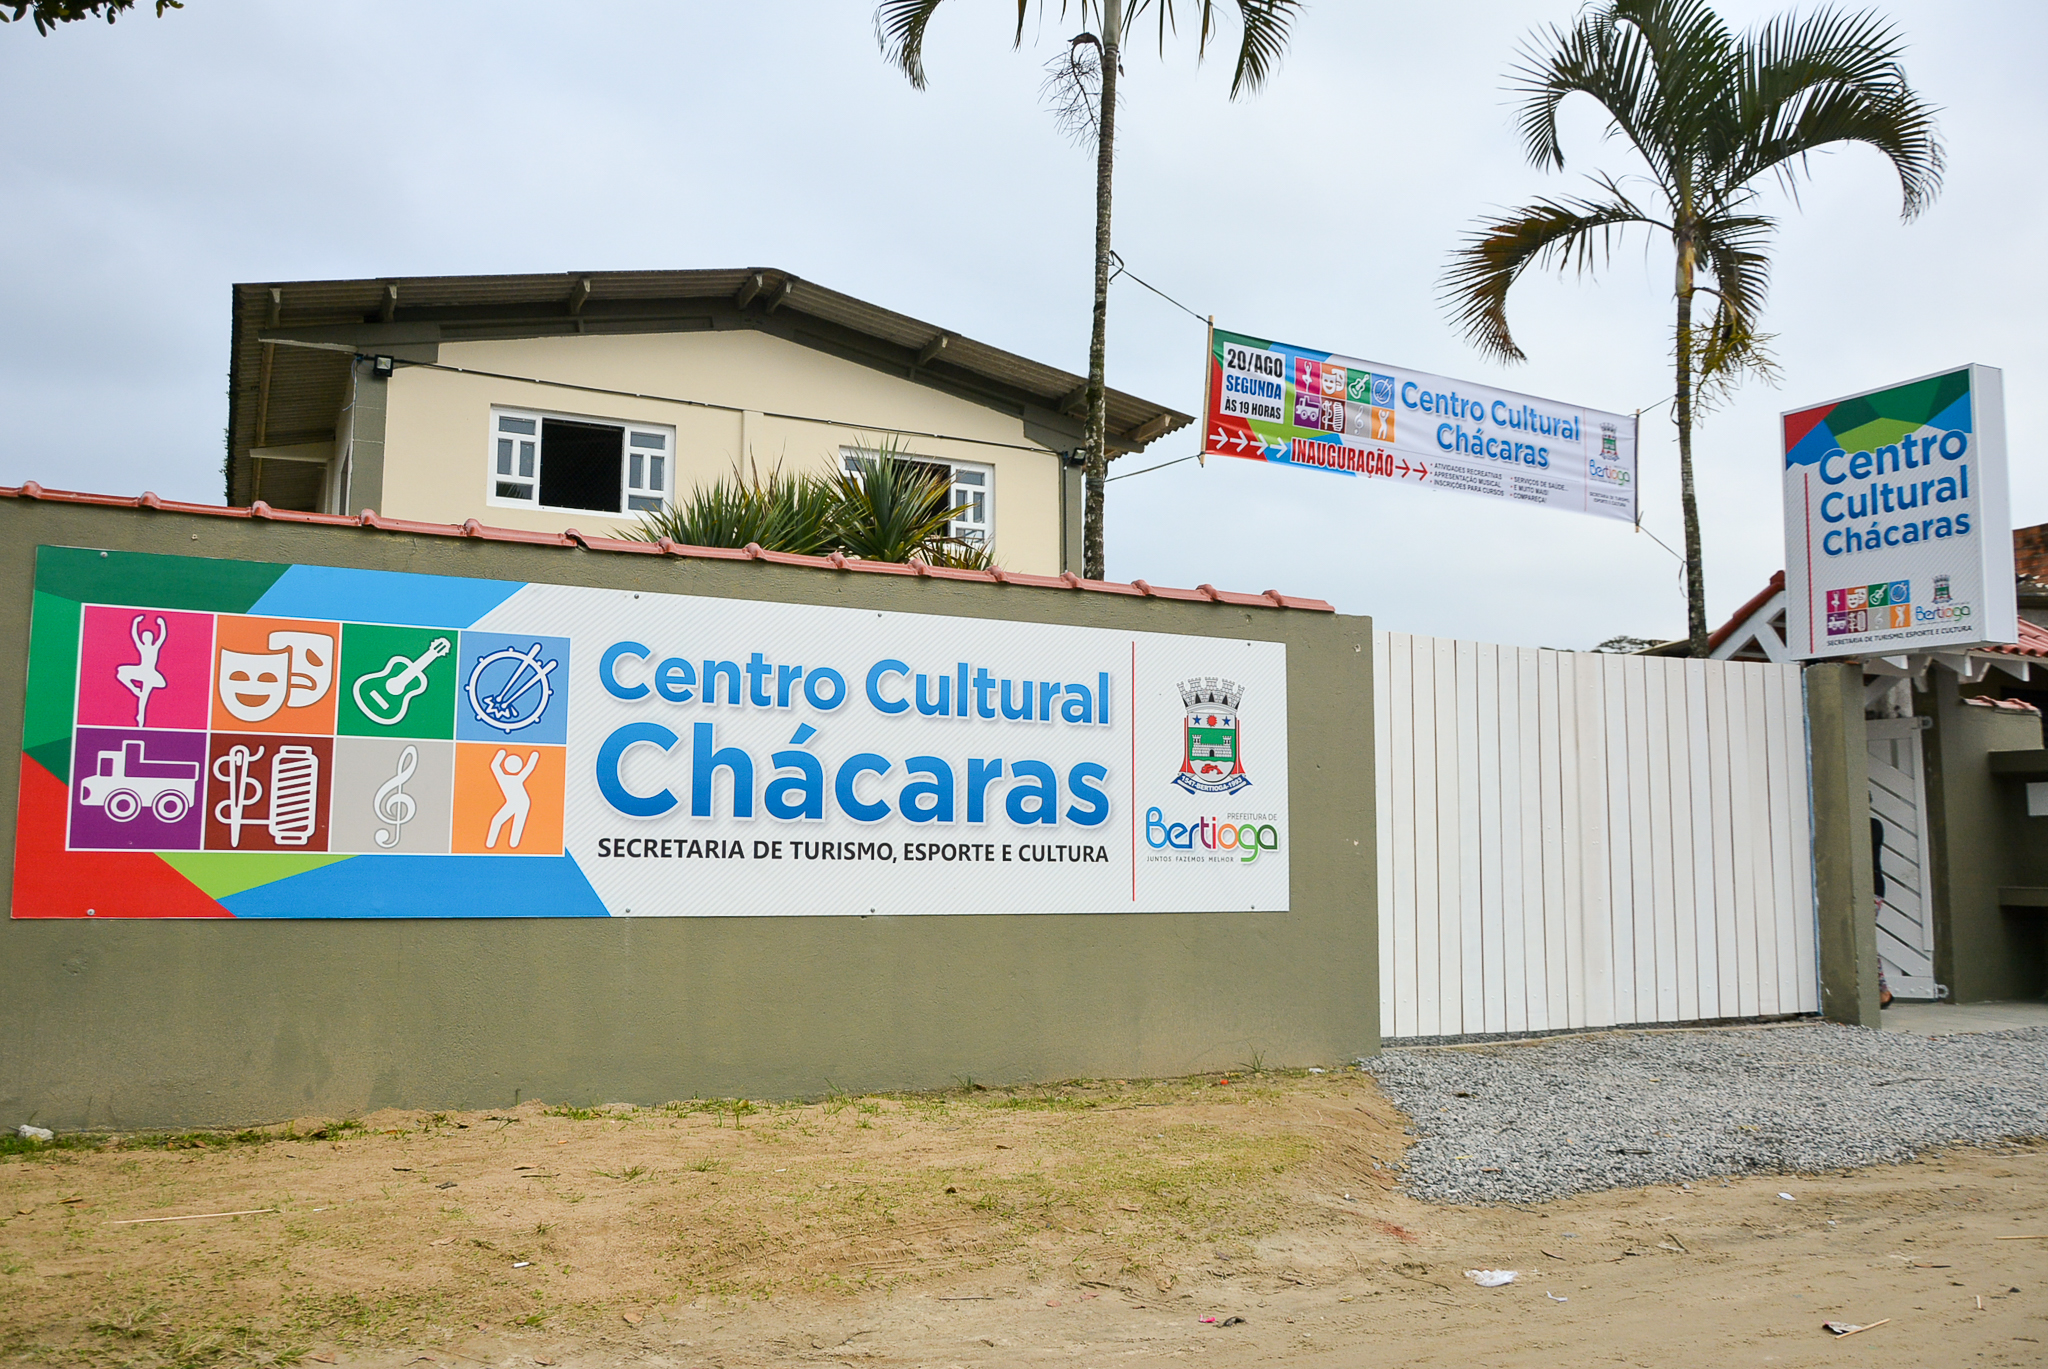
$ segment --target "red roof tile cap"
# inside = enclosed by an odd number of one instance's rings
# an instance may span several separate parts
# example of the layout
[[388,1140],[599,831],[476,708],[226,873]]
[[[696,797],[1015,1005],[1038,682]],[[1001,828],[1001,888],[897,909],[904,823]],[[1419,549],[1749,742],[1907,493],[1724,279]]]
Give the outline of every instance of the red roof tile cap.
[[1062,572],[1059,578],[1071,588],[1082,588],[1082,579],[1069,569]]
[[751,541],[742,549],[751,560],[764,560],[764,550],[758,542]]
[[31,480],[23,482],[19,489],[20,495],[25,498],[36,499],[42,497],[43,489],[38,482]]

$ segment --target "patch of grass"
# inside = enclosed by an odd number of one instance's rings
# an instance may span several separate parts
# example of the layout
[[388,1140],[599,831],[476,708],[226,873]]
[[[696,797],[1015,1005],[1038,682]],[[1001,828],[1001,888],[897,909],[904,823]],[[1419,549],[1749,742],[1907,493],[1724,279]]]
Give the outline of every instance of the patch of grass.
[[644,1165],[635,1165],[620,1171],[595,1170],[590,1171],[595,1175],[629,1183],[641,1178],[649,1173],[648,1167]]
[[584,1121],[601,1119],[605,1115],[602,1109],[570,1106],[552,1106],[544,1109],[544,1116],[565,1118],[571,1120]]
[[1075,1098],[1069,1095],[1057,1095],[1009,1096],[997,1102],[993,1106],[1014,1110],[1047,1111],[1073,1111],[1097,1108],[1101,1105],[1098,1100]]
[[688,1168],[694,1172],[705,1173],[727,1172],[730,1168],[729,1163],[722,1159],[707,1157],[692,1163]]
[[109,1144],[110,1138],[104,1134],[88,1133],[58,1133],[50,1142],[23,1137],[13,1131],[0,1136],[0,1156],[47,1154],[60,1151],[101,1150]]

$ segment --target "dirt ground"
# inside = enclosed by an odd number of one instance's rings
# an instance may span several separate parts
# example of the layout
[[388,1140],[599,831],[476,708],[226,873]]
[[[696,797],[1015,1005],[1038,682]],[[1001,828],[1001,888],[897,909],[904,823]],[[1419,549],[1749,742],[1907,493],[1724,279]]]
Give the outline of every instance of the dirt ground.
[[[692,1365],[1325,1364],[2041,1364],[2048,1358],[2048,1145],[1945,1149],[1910,1165],[1820,1176],[1764,1176],[1585,1196],[1532,1209],[1428,1207],[1401,1196],[1396,1181],[1407,1121],[1356,1071],[827,1100],[791,1106],[695,1101],[658,1108],[379,1115],[236,1137],[137,1137],[0,1158],[0,1363],[12,1365]],[[1463,1270],[1518,1269],[1511,1286],[1479,1289]],[[1888,1323],[1838,1342],[1820,1322]]]

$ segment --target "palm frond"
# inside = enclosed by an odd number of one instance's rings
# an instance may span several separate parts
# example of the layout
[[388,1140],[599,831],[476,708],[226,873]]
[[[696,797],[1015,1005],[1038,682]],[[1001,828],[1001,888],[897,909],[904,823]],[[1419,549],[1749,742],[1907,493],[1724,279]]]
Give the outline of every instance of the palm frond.
[[1601,17],[1616,29],[1637,35],[1655,70],[1657,101],[1645,114],[1643,130],[1663,148],[1674,183],[1674,202],[1685,206],[1693,201],[1693,173],[1701,151],[1723,136],[1728,105],[1727,92],[1737,64],[1737,47],[1726,25],[1706,0],[1613,0]]
[[[922,53],[926,29],[942,0],[879,0],[874,17],[877,42],[886,60],[900,68],[915,89],[922,90],[928,86]],[[1019,0],[1019,42],[1021,37],[1026,0]]]
[[1940,189],[1946,156],[1936,128],[1936,108],[1911,88],[1901,62],[1905,44],[1898,30],[1878,15],[1821,10],[1804,18],[1785,16],[1768,23],[1742,42],[1739,76],[1734,88],[1742,139],[1729,152],[1724,178],[1738,184],[1772,172],[1795,198],[1811,152],[1837,143],[1863,143],[1887,156],[1901,182],[1903,220],[1922,213]]
[[1706,326],[1692,330],[1693,372],[1698,378],[1701,407],[1712,407],[1725,400],[1746,376],[1774,381],[1778,370],[1767,349],[1768,337],[1757,330],[1769,285],[1769,259],[1764,250],[1775,223],[1767,217],[1754,215],[1715,215],[1699,221],[1695,240],[1700,259],[1712,281],[1711,291],[1717,300],[1714,316]]
[[[1304,0],[1234,0],[1242,29],[1230,96],[1235,99],[1258,90],[1276,70],[1286,50],[1292,25]],[[1218,0],[1193,0],[1197,34],[1197,61],[1203,60],[1219,29]],[[1177,36],[1179,16],[1175,0],[1156,0],[1158,45],[1163,57],[1169,37]],[[1124,0],[1128,24],[1133,22],[1154,6],[1155,0]]]
[[1506,362],[1527,359],[1513,340],[1506,315],[1507,296],[1515,281],[1530,266],[1586,271],[1611,254],[1615,235],[1631,226],[1666,227],[1608,185],[1610,201],[1544,199],[1507,217],[1485,221],[1454,254],[1439,291],[1455,327],[1484,352]]
[[1715,72],[1725,66],[1726,34],[1704,0],[1621,0],[1610,6],[1583,14],[1574,28],[1540,31],[1524,46],[1515,89],[1525,98],[1518,120],[1527,157],[1538,167],[1562,168],[1565,160],[1556,120],[1559,107],[1571,94],[1587,94],[1607,112],[1613,128],[1633,145],[1660,181],[1672,184],[1682,176],[1682,151],[1691,141],[1688,130],[1701,88],[1713,86]]
[[[1237,0],[1243,33],[1233,76],[1231,97],[1235,99],[1260,89],[1277,68],[1289,42],[1291,27],[1301,8],[1301,0]],[[1212,25],[1211,0],[1203,0],[1202,34],[1205,47]]]

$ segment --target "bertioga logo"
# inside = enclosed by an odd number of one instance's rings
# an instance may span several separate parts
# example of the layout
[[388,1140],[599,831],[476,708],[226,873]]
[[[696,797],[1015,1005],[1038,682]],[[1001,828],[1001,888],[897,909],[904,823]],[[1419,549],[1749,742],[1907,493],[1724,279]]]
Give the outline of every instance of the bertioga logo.
[[1242,763],[1239,705],[1244,691],[1239,683],[1216,677],[1198,677],[1181,682],[1179,687],[1185,706],[1183,764],[1172,782],[1191,793],[1235,793],[1251,783]]

